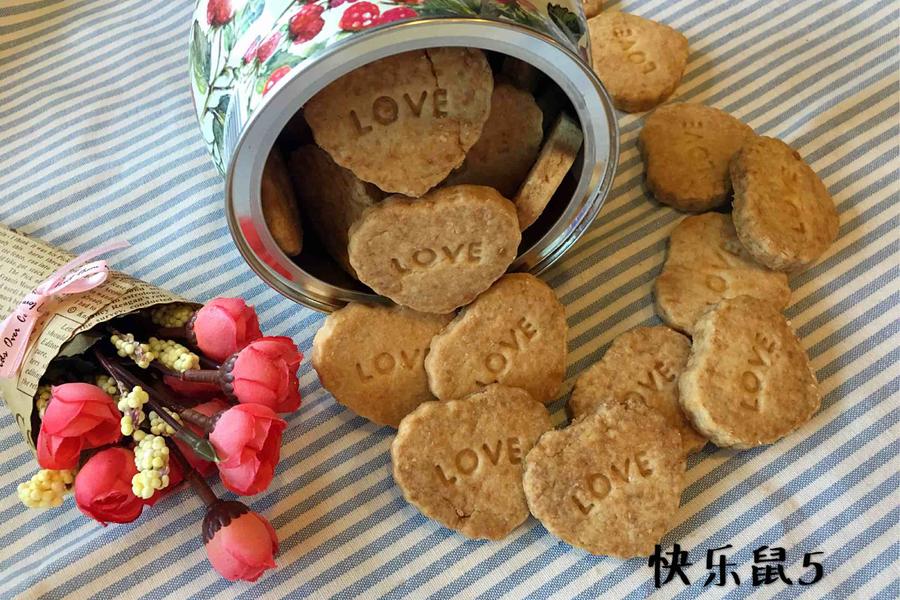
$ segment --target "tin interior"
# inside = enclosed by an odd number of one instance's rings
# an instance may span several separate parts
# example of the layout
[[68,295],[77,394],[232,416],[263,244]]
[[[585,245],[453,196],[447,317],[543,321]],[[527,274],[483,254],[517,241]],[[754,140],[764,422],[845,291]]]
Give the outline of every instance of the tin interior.
[[[388,302],[345,273],[324,250],[312,227],[304,223],[304,252],[292,259],[281,253],[264,224],[259,196],[263,165],[274,144],[284,144],[292,119],[303,104],[324,86],[358,66],[389,55],[416,49],[445,46],[477,47],[486,51],[492,63],[507,54],[536,66],[545,79],[535,95],[546,94],[551,87],[558,88],[558,108],[578,120],[586,137],[578,158],[538,221],[524,231],[517,258],[510,270],[540,273],[560,258],[593,221],[611,187],[618,154],[618,137],[611,101],[585,62],[557,42],[521,26],[478,19],[442,19],[431,22],[417,22],[384,29],[380,44],[365,36],[339,53],[332,51],[300,72],[300,77],[280,88],[268,107],[249,120],[235,149],[229,169],[226,192],[229,223],[238,246],[253,269],[276,290],[313,309],[329,312],[351,301]],[[545,118],[545,133],[553,121]],[[248,222],[253,224],[253,231],[248,231]]]

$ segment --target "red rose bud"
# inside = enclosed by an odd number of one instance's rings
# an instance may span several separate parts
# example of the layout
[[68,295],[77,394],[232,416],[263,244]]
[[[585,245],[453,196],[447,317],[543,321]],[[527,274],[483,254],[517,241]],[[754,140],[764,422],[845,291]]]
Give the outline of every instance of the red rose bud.
[[239,298],[217,298],[207,303],[198,310],[191,324],[191,331],[197,346],[207,357],[217,362],[221,362],[244,347],[250,342],[262,336],[255,310]]
[[282,38],[282,32],[274,32],[266,41],[261,44],[256,52],[256,58],[261,62],[265,62],[274,52]]
[[232,17],[233,13],[230,0],[208,0],[207,11],[207,19],[209,25],[215,27],[225,25]]
[[251,62],[256,59],[260,42],[260,38],[258,36],[244,54],[242,58],[242,63],[247,64]]
[[114,443],[121,439],[120,424],[121,416],[112,398],[97,386],[84,383],[69,383],[52,387],[52,396],[43,417],[37,443],[37,455],[39,464],[46,469],[76,469],[81,451]]
[[223,485],[228,489],[240,495],[252,495],[264,491],[270,484],[280,456],[282,433],[286,426],[286,422],[278,417],[274,411],[266,406],[257,404],[241,404],[230,408],[219,415],[209,436],[209,440],[213,445],[220,460],[217,465]]
[[102,450],[93,455],[78,472],[74,484],[74,495],[76,504],[83,513],[105,525],[110,522],[117,523],[125,523],[132,522],[139,517],[145,503],[132,493],[132,478],[137,472],[132,451],[118,446]]
[[241,503],[232,501],[217,501],[208,511],[203,523],[203,538],[210,562],[217,571],[226,579],[232,581],[241,580],[254,582],[267,570],[275,567],[274,555],[278,552],[278,539],[273,527],[267,520]]
[[264,337],[252,342],[226,362],[223,367],[228,373],[226,386],[237,401],[243,403],[262,404],[279,413],[293,412],[299,408],[301,401],[298,378],[296,374],[303,356],[289,337]]
[[[176,438],[175,442],[178,446],[191,466],[203,476],[207,477],[217,470],[215,463],[202,459],[193,452],[187,444]],[[227,410],[230,406],[225,400],[219,398],[215,398],[191,408],[193,410],[207,417],[211,417],[223,411]],[[199,436],[204,437],[207,432],[202,428],[187,421],[186,420],[185,425]],[[179,462],[177,461],[170,461],[170,465]]]

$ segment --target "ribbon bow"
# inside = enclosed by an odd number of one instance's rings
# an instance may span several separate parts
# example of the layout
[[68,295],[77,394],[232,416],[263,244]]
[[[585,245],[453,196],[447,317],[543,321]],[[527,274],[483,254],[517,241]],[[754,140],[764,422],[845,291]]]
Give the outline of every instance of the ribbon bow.
[[25,297],[9,316],[0,323],[0,377],[5,378],[12,377],[18,370],[24,358],[27,346],[42,307],[52,298],[59,295],[84,293],[102,284],[108,279],[109,271],[106,261],[102,260],[90,262],[95,257],[108,252],[130,246],[125,240],[105,244],[97,248],[85,252],[63,265]]

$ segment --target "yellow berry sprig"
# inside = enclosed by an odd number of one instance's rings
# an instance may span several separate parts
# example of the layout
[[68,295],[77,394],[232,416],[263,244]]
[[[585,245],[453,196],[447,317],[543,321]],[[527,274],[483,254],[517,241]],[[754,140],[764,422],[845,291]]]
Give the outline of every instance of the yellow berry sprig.
[[191,351],[186,347],[172,340],[165,340],[152,337],[149,340],[149,346],[154,355],[161,364],[170,369],[177,372],[182,373],[189,370],[199,369],[199,356]]
[[51,385],[39,385],[35,398],[35,405],[38,411],[40,418],[43,418],[48,405],[52,396]]
[[165,489],[169,484],[169,450],[163,437],[139,430],[134,433],[133,437],[138,443],[134,450],[135,462],[138,472],[132,479],[132,491],[135,496],[144,499],[149,499],[158,490]]
[[75,474],[73,470],[57,470],[41,469],[27,482],[20,483],[17,487],[17,494],[21,502],[28,508],[51,508],[61,506],[64,496],[71,488],[74,482]]
[[145,418],[143,407],[149,400],[149,395],[139,386],[135,386],[126,394],[119,399],[117,406],[119,410],[123,415],[120,421],[121,431],[123,435],[128,436],[136,433],[136,431]]
[[194,310],[190,305],[184,304],[176,303],[157,306],[150,310],[150,319],[155,324],[164,327],[172,328],[183,327],[193,316]]
[[98,375],[95,379],[95,384],[99,387],[117,402],[121,394],[121,391],[117,381],[112,377],[108,375]]
[[154,359],[155,356],[151,349],[150,345],[137,342],[132,334],[119,334],[117,333],[112,335],[110,339],[117,351],[119,357],[130,357],[140,368],[147,368]]
[[[154,410],[149,413],[150,425],[151,434],[169,437],[175,434],[176,431],[174,427],[165,422]],[[172,411],[167,408],[163,407],[166,412],[179,423],[183,423],[182,419],[179,414]]]

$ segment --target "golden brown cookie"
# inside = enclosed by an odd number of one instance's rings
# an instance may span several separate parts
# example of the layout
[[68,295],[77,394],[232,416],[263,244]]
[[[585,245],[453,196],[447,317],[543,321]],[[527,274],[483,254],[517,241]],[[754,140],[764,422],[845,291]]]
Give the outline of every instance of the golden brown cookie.
[[662,271],[654,285],[656,311],[662,320],[672,327],[690,334],[700,316],[724,298],[731,298],[742,295],[750,295],[767,301],[780,310],[786,307],[790,300],[791,291],[785,274],[769,270],[755,262],[738,240],[730,217],[717,213],[708,213],[685,218],[673,231],[670,237],[668,255]]
[[318,144],[329,153],[336,163],[351,170],[361,179],[376,184],[381,190],[413,196],[422,195],[437,184],[462,163],[468,150],[477,142],[489,113],[494,78],[482,50],[465,48],[437,48],[406,52],[375,61],[344,75],[314,96],[304,107],[304,114]]
[[303,241],[303,232],[295,195],[285,163],[278,149],[272,148],[263,170],[261,186],[261,203],[264,219],[277,245],[287,256],[295,256],[301,253]]
[[371,208],[350,228],[349,259],[360,280],[375,291],[399,304],[430,313],[448,313],[472,301],[503,274],[515,258],[520,239],[515,209],[511,202],[489,187],[461,185],[437,189],[418,199],[393,196]]
[[666,100],[678,86],[687,63],[688,55],[688,42],[683,34],[665,25],[627,13],[606,11],[588,21],[594,70],[612,97],[616,107],[627,112],[636,112],[648,110]]
[[600,14],[603,8],[603,0],[581,0],[584,10],[586,18],[590,19]]
[[750,139],[734,157],[729,168],[735,192],[733,218],[739,239],[754,258],[771,269],[789,271],[805,268],[815,262],[828,248],[838,236],[839,220],[833,200],[820,178],[790,146],[777,139],[761,136]]
[[373,185],[360,180],[350,171],[336,164],[325,151],[312,144],[296,150],[291,157],[291,173],[304,212],[328,252],[349,274],[355,275],[348,257],[349,228],[366,210],[381,200],[385,195]]
[[528,511],[522,487],[523,459],[540,435],[551,428],[550,416],[544,406],[536,402],[523,390],[494,385],[464,399],[447,402],[426,402],[403,419],[391,447],[394,478],[403,491],[405,498],[425,515],[471,538],[501,540],[528,518]]
[[818,411],[821,400],[816,380],[805,351],[783,315],[769,303],[747,296],[722,301],[698,321],[695,327],[691,357],[679,381],[680,401],[695,428],[709,437],[715,444],[725,447],[747,448],[773,443],[792,432],[806,422]]
[[478,141],[469,151],[462,167],[450,175],[444,184],[450,185],[465,184],[483,185],[495,188],[502,195],[507,198],[513,197],[534,163],[540,149],[543,136],[542,113],[531,94],[506,83],[498,83],[494,88],[491,103],[491,112]]
[[635,328],[617,337],[599,362],[590,367],[578,377],[568,404],[569,411],[573,419],[596,412],[600,407],[631,401],[641,402],[664,418],[668,427],[676,429],[680,433],[685,455],[695,452],[705,447],[707,440],[693,429],[681,408],[678,398],[678,378],[685,367],[691,351],[691,342],[687,337],[664,326]]
[[722,205],[729,199],[732,189],[729,171],[730,160],[745,141],[755,134],[751,128],[723,111],[700,104],[680,103],[659,107],[648,119],[639,136],[639,145],[645,166],[647,185],[657,200],[682,211],[701,212]]
[[423,402],[435,400],[428,388],[426,375],[423,364],[432,338],[449,322],[452,316],[422,314],[407,308],[352,303],[329,315],[315,336],[313,344],[312,363],[324,388],[333,394],[336,400],[360,415],[378,424],[398,427],[400,420]]
[[529,274],[517,273],[506,275],[461,312],[432,342],[431,349],[424,363],[431,391],[440,399],[449,400],[465,396],[495,382],[527,390],[535,400],[546,404],[554,400],[560,388],[565,374],[567,345],[565,311],[551,288],[539,279]]
[[598,412],[583,417],[564,429],[546,432],[527,455],[523,484],[530,511],[551,533],[567,543],[596,555],[607,555],[623,558],[649,555],[672,524],[679,506],[685,470],[685,461],[678,432],[663,421],[662,417],[636,402],[601,406]]
[[515,196],[515,202],[521,229],[524,230],[536,221],[544,210],[575,161],[583,142],[583,135],[581,130],[573,120],[564,114],[560,114],[530,171]]

